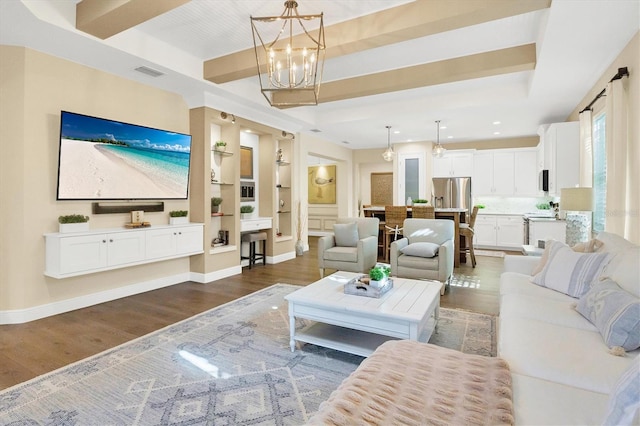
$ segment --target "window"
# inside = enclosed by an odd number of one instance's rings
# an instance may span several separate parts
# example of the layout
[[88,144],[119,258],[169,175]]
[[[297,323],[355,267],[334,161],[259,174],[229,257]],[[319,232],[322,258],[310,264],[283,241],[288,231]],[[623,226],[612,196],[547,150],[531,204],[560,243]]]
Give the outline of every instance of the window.
[[593,180],[594,202],[593,222],[592,227],[595,232],[601,232],[605,229],[606,201],[606,148],[605,125],[605,113],[594,116],[593,121],[592,141],[593,147]]

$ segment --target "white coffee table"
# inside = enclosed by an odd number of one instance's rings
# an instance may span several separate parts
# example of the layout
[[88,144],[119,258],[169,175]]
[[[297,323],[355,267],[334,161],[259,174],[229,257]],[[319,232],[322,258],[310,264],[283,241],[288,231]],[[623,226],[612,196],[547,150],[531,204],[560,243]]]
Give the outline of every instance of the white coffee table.
[[[441,282],[435,281],[428,281],[399,278],[393,278],[395,287],[380,298],[374,298],[345,294],[343,289],[345,282],[362,274],[339,271],[290,294],[285,297],[289,305],[291,352],[295,351],[295,341],[305,342],[362,356],[368,356],[385,341],[394,338],[427,342],[435,329],[439,314]],[[295,318],[304,318],[314,322],[300,331],[295,329]]]

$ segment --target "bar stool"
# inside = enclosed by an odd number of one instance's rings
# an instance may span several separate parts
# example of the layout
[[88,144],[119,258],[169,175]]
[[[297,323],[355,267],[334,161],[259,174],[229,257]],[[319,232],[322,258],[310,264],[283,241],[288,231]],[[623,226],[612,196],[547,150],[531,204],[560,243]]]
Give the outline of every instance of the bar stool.
[[407,217],[407,206],[385,206],[385,222],[383,246],[385,262],[389,262],[390,248],[391,242],[397,240],[402,233],[404,221]]
[[[241,242],[249,242],[249,256],[241,256],[241,259],[249,259],[249,269],[251,269],[252,265],[255,265],[257,260],[262,260],[263,265],[266,265],[266,248],[267,232],[252,232],[250,233],[246,233],[242,235]],[[262,241],[262,253],[256,253],[256,242]]]
[[472,213],[468,224],[462,223],[459,226],[459,236],[464,237],[465,241],[465,247],[460,247],[460,252],[469,253],[471,258],[472,263],[472,267],[475,268],[476,264],[476,260],[474,250],[473,240],[474,234],[474,228],[477,215],[478,211],[478,206],[473,206]]
[[412,206],[412,218],[418,218],[435,219],[435,208],[432,206],[414,206],[416,205]]

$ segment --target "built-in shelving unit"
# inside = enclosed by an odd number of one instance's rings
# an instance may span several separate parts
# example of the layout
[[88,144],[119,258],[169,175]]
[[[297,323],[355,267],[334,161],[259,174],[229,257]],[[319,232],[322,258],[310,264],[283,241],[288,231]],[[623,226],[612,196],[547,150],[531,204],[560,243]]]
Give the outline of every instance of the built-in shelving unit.
[[[236,201],[235,168],[232,159],[234,152],[227,150],[220,150],[215,148],[214,135],[212,135],[211,162],[211,178],[210,197],[219,197],[223,200],[221,204],[219,213],[211,213],[211,229],[209,254],[215,254],[236,251],[235,221],[236,222],[234,215]],[[220,240],[224,240],[223,235],[226,235],[227,245],[220,245]]]
[[276,226],[278,234],[276,236],[277,241],[288,240],[292,239],[292,220],[291,213],[293,209],[293,203],[291,187],[292,181],[291,159],[293,154],[292,140],[279,140],[277,143],[277,158],[275,162],[276,166],[275,171],[276,175],[275,179],[276,185]]

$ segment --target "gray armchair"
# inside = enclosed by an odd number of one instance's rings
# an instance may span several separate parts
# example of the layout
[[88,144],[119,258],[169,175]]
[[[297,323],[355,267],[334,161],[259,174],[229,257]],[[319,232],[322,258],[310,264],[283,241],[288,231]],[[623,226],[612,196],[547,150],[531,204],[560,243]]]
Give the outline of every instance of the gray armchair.
[[[404,278],[437,280],[443,283],[442,294],[452,275],[454,264],[454,221],[443,219],[405,219],[404,224],[403,238],[392,243],[390,259],[391,265],[391,275]],[[438,254],[433,255],[436,249]]]
[[321,277],[324,277],[324,270],[328,268],[343,271],[365,273],[377,263],[379,218],[338,218],[334,227],[334,235],[321,237],[318,241],[318,262]]

